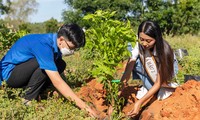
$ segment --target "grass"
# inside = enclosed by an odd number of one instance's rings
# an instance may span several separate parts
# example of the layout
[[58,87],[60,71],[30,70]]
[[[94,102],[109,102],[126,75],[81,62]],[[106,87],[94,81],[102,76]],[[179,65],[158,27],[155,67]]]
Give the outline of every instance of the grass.
[[27,120],[40,120],[38,119],[47,120],[77,120],[75,119],[84,120],[92,120],[92,118],[88,117],[88,116],[85,112],[80,110],[76,107],[75,107],[74,103],[70,102],[62,97],[58,98],[54,96],[53,97],[49,97],[45,100],[39,101],[41,102],[34,101],[33,100],[29,106],[25,106],[22,102],[21,97],[20,99],[20,94],[22,91],[21,89],[17,89],[5,88],[0,90],[0,119],[4,120],[6,119],[11,120],[22,120],[20,119]]
[[186,49],[188,52],[188,56],[183,57],[182,59],[178,59],[179,65],[179,72],[176,78],[176,80],[179,84],[183,84],[184,82],[184,75],[200,75],[200,42],[200,36],[196,35],[183,35],[181,36],[175,36],[173,37],[169,36],[165,36],[166,41],[167,40],[174,50],[179,49]]

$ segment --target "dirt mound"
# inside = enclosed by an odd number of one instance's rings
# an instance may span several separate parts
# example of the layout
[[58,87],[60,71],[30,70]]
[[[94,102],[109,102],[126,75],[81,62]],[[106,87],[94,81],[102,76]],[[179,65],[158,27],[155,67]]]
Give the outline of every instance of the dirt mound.
[[200,82],[195,81],[193,80],[189,80],[189,81],[177,88],[175,91],[169,98],[162,101],[159,101],[157,100],[150,105],[146,110],[144,110],[141,116],[141,119],[144,120],[199,120],[200,118]]
[[[144,106],[138,116],[132,119],[135,120],[139,120],[137,119],[146,120],[200,120],[200,82],[198,82],[194,80],[190,80],[176,88],[175,92],[168,98],[164,100],[160,101],[156,100],[148,106],[148,104]],[[79,97],[88,102],[97,110],[101,113],[100,115],[102,118],[108,115],[109,109],[108,105],[105,99],[106,95],[106,91],[103,89],[103,85],[98,82],[94,79],[87,83],[87,85],[82,87],[77,94],[78,94]],[[133,108],[134,104],[137,100],[135,96],[139,88],[135,86],[128,86],[123,90],[124,92],[120,95],[125,98],[125,104],[122,108],[122,112],[126,114]],[[122,62],[122,69],[121,67],[117,69],[117,74],[121,75],[121,74],[124,70],[127,61]]]
[[107,113],[108,108],[105,98],[106,91],[103,89],[103,85],[98,82],[94,79],[87,83],[87,85],[82,87],[81,88],[77,94],[77,95],[85,101],[88,101],[86,102],[91,103],[91,106],[101,113],[102,118],[106,116],[106,111]]
[[[176,120],[174,119],[181,120],[199,120],[200,118],[200,82],[195,81],[193,80],[189,80],[189,81],[182,85],[177,88],[176,89],[174,93],[168,98],[162,101],[155,100],[152,104],[142,111],[141,115],[139,116],[141,120]],[[87,85],[82,87],[78,93],[77,93],[79,97],[88,102],[93,104],[93,107],[100,112],[102,117],[104,117],[109,114],[108,113],[108,106],[106,102],[105,97],[106,92],[103,88],[103,85],[98,82],[95,79],[90,81]],[[126,100],[126,105],[124,106],[122,111],[126,114],[128,112],[133,108],[134,104],[137,100],[135,97],[136,91],[137,93],[138,88],[133,86],[128,86],[125,91],[123,95],[123,96]]]
[[[108,103],[106,101],[106,90],[103,89],[103,85],[96,81],[96,79],[94,79],[89,82],[88,82],[86,86],[81,87],[81,88],[77,93],[78,96],[85,101],[88,101],[86,102],[91,103],[90,106],[91,106],[96,109],[96,110],[100,112],[100,117],[102,118],[106,118],[104,117],[111,115]],[[126,114],[130,111],[134,104],[137,100],[136,95],[135,97],[137,91],[139,88],[135,86],[128,86],[122,91],[124,91],[123,94],[122,92],[120,97],[124,97],[125,99],[125,107],[124,105],[122,111]]]

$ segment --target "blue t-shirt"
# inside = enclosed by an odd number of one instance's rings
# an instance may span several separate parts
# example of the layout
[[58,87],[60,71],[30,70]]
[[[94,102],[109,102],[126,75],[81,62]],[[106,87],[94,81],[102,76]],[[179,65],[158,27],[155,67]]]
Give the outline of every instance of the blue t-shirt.
[[28,61],[29,59],[36,58],[36,59],[38,62],[40,68],[43,69],[48,70],[57,71],[57,68],[55,64],[55,59],[57,59],[62,56],[57,46],[57,34],[54,34],[50,33],[48,34],[30,34],[25,36],[21,38],[16,42],[2,59],[0,62],[0,66],[1,78],[0,83],[1,85],[1,80],[7,80],[15,66],[21,63]]

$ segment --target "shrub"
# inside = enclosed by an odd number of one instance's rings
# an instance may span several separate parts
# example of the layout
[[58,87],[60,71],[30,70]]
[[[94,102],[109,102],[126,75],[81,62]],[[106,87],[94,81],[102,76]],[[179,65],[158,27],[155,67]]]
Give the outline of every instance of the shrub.
[[[17,40],[21,37],[27,34],[27,32],[23,30],[17,31],[12,30],[11,28],[7,28],[3,23],[0,27],[1,28],[0,32],[1,30],[0,35],[0,53],[2,54],[6,52],[16,41]],[[1,55],[0,57],[2,57]]]
[[166,41],[167,39],[174,50],[182,48],[187,50],[189,55],[184,57],[182,58],[184,59],[178,59],[179,65],[179,71],[177,76],[176,81],[181,84],[184,83],[184,75],[200,75],[200,53],[199,55],[200,48],[199,44],[200,46],[199,36],[195,36],[187,34],[188,35],[176,36],[172,36],[174,37],[168,36],[166,36]]

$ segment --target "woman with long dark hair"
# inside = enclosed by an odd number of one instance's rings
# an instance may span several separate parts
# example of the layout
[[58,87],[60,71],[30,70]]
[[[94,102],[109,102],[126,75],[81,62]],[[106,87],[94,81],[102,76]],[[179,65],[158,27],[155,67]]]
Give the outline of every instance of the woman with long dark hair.
[[[141,79],[143,83],[143,85],[137,93],[136,97],[138,98],[133,108],[129,113],[128,115],[130,116],[134,116],[138,114],[140,109],[143,104],[153,96],[158,94],[157,98],[161,100],[167,98],[170,94],[172,91],[170,87],[171,86],[175,87],[178,85],[176,84],[169,84],[169,82],[174,76],[177,72],[178,71],[177,60],[176,60],[172,49],[168,43],[163,39],[161,31],[159,26],[156,22],[150,21],[144,21],[139,25],[138,32],[138,39],[139,45],[137,42],[134,48],[130,51],[132,55],[128,62],[127,63],[126,68],[124,74],[121,79],[122,84],[123,82],[123,87],[125,87],[126,86],[132,71],[132,75],[133,79]],[[165,90],[169,94],[166,94]]]

